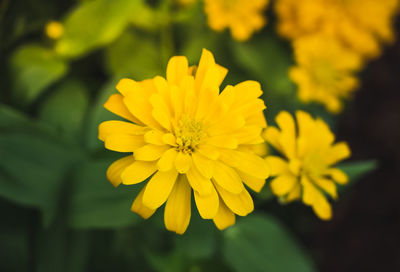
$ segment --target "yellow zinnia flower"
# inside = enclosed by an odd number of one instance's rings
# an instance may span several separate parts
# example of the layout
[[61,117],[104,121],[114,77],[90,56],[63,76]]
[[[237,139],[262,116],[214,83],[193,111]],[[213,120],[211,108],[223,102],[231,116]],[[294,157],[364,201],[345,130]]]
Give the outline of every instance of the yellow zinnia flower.
[[204,0],[204,8],[207,15],[209,27],[216,31],[222,31],[227,28],[229,28],[234,39],[242,41],[249,39],[253,32],[260,30],[265,25],[266,21],[265,17],[263,15],[264,10],[267,6],[270,0]]
[[268,127],[264,135],[268,143],[286,158],[275,156],[269,156],[265,159],[271,167],[271,176],[275,176],[270,185],[271,189],[275,195],[279,196],[283,202],[290,202],[301,198],[304,204],[311,206],[316,214],[322,219],[327,220],[331,218],[332,214],[331,207],[325,196],[325,192],[334,199],[337,199],[337,194],[335,182],[339,184],[345,184],[349,181],[346,174],[337,168],[331,166],[350,156],[350,151],[348,145],[344,142],[334,143],[335,137],[325,122],[319,118],[313,119],[308,113],[301,111],[296,111],[297,125],[297,129],[292,115],[284,111],[277,115],[276,120],[280,130],[275,127]]
[[278,32],[289,39],[293,39],[318,32],[322,32],[330,34],[339,40],[345,45],[363,55],[370,58],[380,55],[380,42],[390,42],[394,39],[393,24],[394,15],[398,12],[399,0],[335,0],[276,0],[275,9],[278,16]]
[[359,55],[345,48],[334,39],[321,35],[314,35],[307,37],[299,38],[293,43],[296,65],[289,70],[289,76],[298,86],[298,96],[301,101],[307,103],[314,101],[323,104],[331,113],[337,113],[341,111],[343,106],[341,100],[349,97],[352,92],[360,85],[355,73],[362,68],[362,60]]
[[106,148],[114,151],[134,153],[112,163],[107,172],[107,177],[113,185],[117,186],[121,183],[128,185],[139,183],[149,179],[134,201],[131,210],[147,219],[166,201],[164,220],[166,228],[180,234],[184,233],[189,223],[191,214],[191,192],[193,188],[195,202],[202,219],[212,219],[219,229],[223,229],[235,223],[235,214],[244,216],[253,211],[253,201],[243,183],[255,191],[260,191],[269,175],[269,168],[265,161],[254,153],[251,147],[263,142],[261,133],[266,124],[263,112],[265,108],[263,100],[259,99],[262,93],[259,83],[252,81],[246,81],[233,86],[228,85],[221,93],[219,87],[227,73],[226,69],[215,63],[213,55],[208,50],[203,50],[198,68],[188,66],[187,58],[180,56],[171,58],[167,67],[166,79],[160,76],[139,82],[129,79],[123,79],[115,86],[120,93],[112,95],[104,105],[106,109],[126,119],[128,121],[106,121],[99,125],[99,137],[105,144]]

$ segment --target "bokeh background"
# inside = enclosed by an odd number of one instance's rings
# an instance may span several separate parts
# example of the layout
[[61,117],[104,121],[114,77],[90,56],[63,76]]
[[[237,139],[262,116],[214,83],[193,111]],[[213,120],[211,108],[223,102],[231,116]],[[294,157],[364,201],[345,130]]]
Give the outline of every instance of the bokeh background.
[[[283,271],[400,271],[400,185],[398,177],[400,173],[400,92],[400,42],[384,47],[382,56],[368,63],[360,74],[361,86],[341,115],[332,115],[316,104],[304,105],[296,98],[296,86],[288,78],[288,69],[294,63],[291,45],[275,32],[275,16],[271,8],[266,11],[268,25],[246,42],[238,42],[226,31],[218,33],[208,27],[201,2],[186,7],[174,1],[98,0],[73,1],[69,0],[0,0],[0,271]],[[191,63],[197,63],[203,47],[211,50],[219,63],[230,70],[224,84],[233,84],[250,78],[261,82],[267,107],[266,116],[270,124],[278,111],[302,109],[323,118],[336,133],[338,140],[347,140],[352,150],[352,158],[340,166],[351,178],[351,184],[340,189],[340,198],[334,204],[334,218],[327,223],[318,219],[309,208],[299,203],[281,205],[267,187],[258,195],[254,195],[256,207],[254,214],[238,220],[235,226],[220,233],[211,222],[201,220],[194,208],[189,229],[182,237],[164,229],[161,210],[146,222],[128,210],[139,189],[134,186],[113,188],[105,178],[107,166],[119,156],[105,150],[97,137],[97,126],[101,121],[114,118],[101,107],[109,95],[115,92],[115,84],[122,76],[139,80],[164,74],[168,59],[174,55],[186,55]],[[60,21],[66,35],[55,38],[45,31],[51,20]]]

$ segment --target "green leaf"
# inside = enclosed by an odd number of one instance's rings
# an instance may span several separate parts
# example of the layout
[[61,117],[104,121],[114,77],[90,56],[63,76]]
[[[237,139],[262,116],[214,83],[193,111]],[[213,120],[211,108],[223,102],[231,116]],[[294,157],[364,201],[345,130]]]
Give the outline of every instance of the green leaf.
[[58,41],[55,48],[56,52],[63,56],[70,58],[78,57],[87,53],[92,50],[99,48],[110,43],[114,40],[121,34],[131,18],[137,16],[142,4],[142,0],[98,0],[94,1],[83,1],[78,7],[68,14],[64,22],[65,33]]
[[193,212],[190,224],[184,235],[178,235],[174,237],[175,239],[176,250],[180,251],[186,256],[191,259],[201,259],[210,258],[216,250],[217,239],[216,228],[210,221],[206,221],[200,218],[200,216]]
[[44,122],[54,127],[59,133],[61,137],[77,139],[80,134],[87,109],[89,101],[86,88],[81,82],[74,80],[69,80],[60,85],[51,96],[46,99],[40,109],[40,119]]
[[368,160],[364,161],[361,161],[342,163],[338,165],[338,168],[345,172],[348,175],[349,179],[349,185],[353,184],[358,180],[364,176],[377,169],[379,165],[379,164],[377,160]]
[[86,163],[77,171],[72,183],[72,187],[68,206],[68,218],[70,227],[75,228],[112,228],[132,225],[140,221],[139,216],[129,210],[132,203],[139,191],[139,185],[128,186],[122,185],[115,189],[106,178],[106,170],[113,161],[107,160],[100,160]]
[[126,32],[117,40],[106,49],[106,64],[110,74],[117,77],[129,77],[135,80],[141,80],[149,78],[152,78],[157,75],[164,75],[165,73],[163,68],[159,49],[157,46],[156,40],[149,36],[143,34],[139,35],[132,32]]
[[38,208],[43,212],[43,222],[45,226],[49,225],[58,210],[58,206],[63,187],[63,183],[72,167],[80,161],[82,156],[78,151],[63,145],[42,134],[30,134],[15,132],[2,132],[0,137],[0,172],[3,176],[0,179],[0,196],[20,204],[31,206]]
[[38,45],[31,44],[22,46],[15,51],[11,57],[10,63],[13,74],[13,82],[15,94],[15,98],[19,100],[20,103],[25,104],[31,102],[37,98],[46,88],[66,74],[68,68],[66,63],[53,52]]
[[47,229],[40,229],[37,231],[35,245],[35,261],[36,267],[35,271],[42,272],[50,272],[54,271],[65,272],[82,272],[87,271],[87,267],[89,259],[89,254],[91,238],[89,233],[86,231],[81,231],[67,230],[66,226],[61,222],[59,222]]
[[235,226],[231,227],[225,231],[224,235],[223,254],[228,265],[235,271],[245,271],[280,272],[307,272],[314,271],[313,266],[309,259],[284,226],[279,223],[276,219],[270,216],[262,215],[251,215],[239,221]]
[[246,69],[257,77],[257,79],[262,81],[264,91],[286,96],[294,96],[294,86],[288,76],[288,68],[292,65],[291,52],[290,48],[284,43],[273,33],[269,33],[267,34],[256,38],[244,43],[239,43],[232,41],[231,45],[237,62],[240,66]]

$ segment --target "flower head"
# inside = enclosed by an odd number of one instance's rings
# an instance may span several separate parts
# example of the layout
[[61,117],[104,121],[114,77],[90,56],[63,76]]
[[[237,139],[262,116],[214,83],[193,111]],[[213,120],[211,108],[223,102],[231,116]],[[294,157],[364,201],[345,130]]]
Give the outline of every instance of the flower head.
[[277,0],[275,7],[278,17],[278,32],[282,35],[291,39],[319,32],[323,32],[331,35],[353,50],[367,57],[376,57],[380,52],[380,42],[389,42],[394,39],[393,26],[393,18],[398,10],[399,0],[383,0],[379,1],[373,0],[306,0],[299,1],[295,0]]
[[269,169],[264,160],[253,151],[252,146],[264,142],[261,133],[266,124],[263,112],[265,106],[263,101],[258,98],[262,93],[260,85],[253,81],[246,81],[234,86],[229,85],[220,93],[220,85],[227,73],[226,69],[216,64],[210,51],[203,50],[198,69],[189,68],[187,58],[179,56],[171,58],[168,64],[166,79],[160,76],[139,82],[129,79],[122,79],[117,85],[118,94],[112,95],[105,104],[106,109],[126,119],[126,121],[106,121],[99,125],[99,137],[110,150],[133,153],[113,163],[107,171],[107,177],[113,185],[117,186],[121,183],[128,185],[135,184],[148,180],[134,201],[131,210],[148,219],[166,201],[164,217],[166,228],[180,234],[184,233],[189,223],[191,214],[191,192],[193,188],[195,202],[202,219],[212,219],[219,229],[223,229],[235,223],[235,214],[244,216],[253,211],[253,201],[244,184],[256,191],[261,190],[269,173]]
[[326,220],[331,218],[332,214],[331,207],[325,196],[325,193],[334,199],[338,198],[335,183],[342,184],[346,184],[348,180],[347,175],[339,169],[332,166],[338,162],[350,156],[350,150],[345,142],[334,143],[335,137],[325,122],[320,119],[313,119],[308,113],[301,111],[296,111],[297,129],[293,117],[287,112],[283,111],[277,115],[276,120],[280,130],[274,127],[269,126],[265,132],[265,137],[268,143],[276,150],[283,155],[283,158],[279,156],[268,156],[266,159],[271,167],[271,176],[276,177],[271,181],[270,186],[274,194],[280,197],[283,202],[290,202],[298,199],[302,199],[303,203],[312,207],[315,213],[322,219]]
[[318,35],[314,35],[296,39],[293,43],[296,65],[289,70],[289,76],[298,86],[298,96],[301,101],[307,103],[314,101],[323,104],[331,113],[339,113],[342,109],[342,99],[348,98],[352,92],[358,87],[359,82],[355,74],[362,66],[362,59],[358,54],[345,48],[335,40],[328,36]]
[[208,18],[208,23],[211,28],[216,31],[222,31],[226,28],[230,28],[232,36],[239,41],[244,41],[250,38],[253,32],[260,30],[265,25],[266,21],[263,12],[270,0],[250,0],[252,1],[244,0],[204,0],[204,8]]

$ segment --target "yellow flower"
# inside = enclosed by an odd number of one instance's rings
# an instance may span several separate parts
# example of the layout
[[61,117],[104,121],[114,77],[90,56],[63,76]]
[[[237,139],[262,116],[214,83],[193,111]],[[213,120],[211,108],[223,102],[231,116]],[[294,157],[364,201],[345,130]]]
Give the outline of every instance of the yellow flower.
[[296,0],[276,0],[275,9],[278,16],[278,32],[289,39],[293,39],[318,32],[328,33],[341,41],[345,45],[363,55],[369,58],[375,57],[380,54],[380,42],[391,42],[394,38],[393,22],[394,16],[398,11],[399,1],[395,0],[306,0],[300,1]]
[[354,75],[362,66],[362,59],[358,54],[345,48],[335,40],[328,36],[318,35],[314,35],[297,39],[293,44],[296,63],[296,65],[289,70],[289,76],[298,86],[298,96],[301,101],[307,103],[314,101],[323,104],[331,113],[337,113],[341,111],[343,106],[341,100],[349,97],[352,92],[358,87],[359,83],[358,78]]
[[265,161],[254,153],[250,147],[263,142],[262,131],[267,125],[263,113],[265,106],[263,100],[259,99],[262,93],[259,83],[252,81],[246,81],[233,86],[228,85],[221,93],[219,87],[227,73],[226,69],[216,64],[213,56],[208,50],[203,50],[198,68],[188,66],[187,58],[180,56],[171,58],[167,66],[166,79],[160,76],[139,82],[129,79],[123,79],[115,86],[120,93],[112,95],[104,105],[106,109],[126,119],[128,121],[106,121],[99,125],[99,137],[105,144],[106,148],[114,151],[133,153],[113,163],[107,171],[107,177],[114,186],[135,184],[148,180],[133,203],[131,210],[146,218],[150,217],[158,208],[166,202],[164,220],[167,229],[180,234],[184,233],[189,223],[191,214],[191,192],[193,188],[195,202],[200,215],[205,219],[212,219],[219,229],[223,229],[235,223],[235,214],[245,216],[254,210],[253,201],[244,184],[254,191],[260,191],[269,175],[269,168]]
[[64,33],[64,28],[62,24],[60,22],[56,21],[51,21],[47,23],[45,27],[45,32],[48,37],[55,40],[60,38]]
[[265,25],[266,21],[265,17],[263,15],[264,10],[267,6],[270,0],[204,0],[204,8],[208,18],[208,23],[211,28],[216,31],[222,31],[226,28],[230,28],[232,36],[239,41],[244,41],[250,38],[253,32],[260,30]]
[[331,207],[325,196],[325,193],[334,199],[337,199],[337,194],[335,182],[339,184],[345,184],[349,181],[346,174],[337,168],[331,166],[350,156],[350,151],[348,145],[344,142],[334,143],[335,137],[325,122],[319,118],[313,119],[308,113],[301,111],[296,111],[297,125],[297,129],[292,115],[284,111],[277,115],[276,120],[280,130],[275,127],[269,126],[265,132],[264,136],[270,145],[285,157],[275,156],[269,156],[265,159],[269,164],[271,168],[271,176],[275,176],[270,185],[271,189],[275,195],[279,196],[283,202],[290,202],[301,198],[304,204],[311,206],[316,214],[322,219],[327,220],[331,218],[332,214]]

